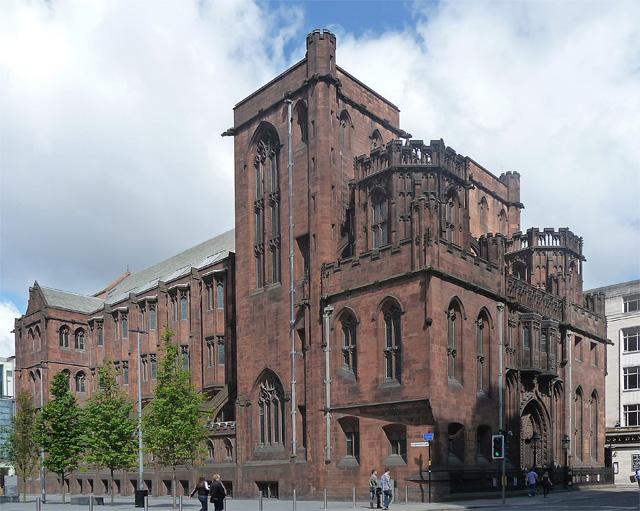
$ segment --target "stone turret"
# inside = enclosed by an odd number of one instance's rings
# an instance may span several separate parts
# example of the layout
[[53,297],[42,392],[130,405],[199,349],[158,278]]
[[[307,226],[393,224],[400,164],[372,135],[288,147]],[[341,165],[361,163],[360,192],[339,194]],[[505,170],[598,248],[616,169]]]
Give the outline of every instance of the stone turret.
[[336,38],[334,34],[327,30],[316,29],[307,35],[306,43],[307,53],[307,76],[311,77],[316,74],[321,75],[325,75],[329,74],[335,76],[336,48]]

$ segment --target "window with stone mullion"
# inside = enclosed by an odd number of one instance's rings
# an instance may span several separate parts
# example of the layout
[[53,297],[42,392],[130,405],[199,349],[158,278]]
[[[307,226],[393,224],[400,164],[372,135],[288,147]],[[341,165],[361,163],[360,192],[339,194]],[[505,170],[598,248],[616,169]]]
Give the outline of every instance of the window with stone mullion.
[[477,392],[484,392],[486,383],[485,381],[484,368],[485,361],[484,352],[484,323],[483,318],[479,318],[477,322],[476,341],[477,376]]
[[270,384],[270,382],[266,382],[262,386],[259,399],[259,403],[260,441],[261,445],[282,445],[284,440],[284,431],[285,433],[283,402],[282,397],[278,393],[275,387]]
[[385,345],[384,349],[385,367],[385,378],[389,380],[395,380],[399,382],[401,373],[400,347],[401,343],[400,320],[399,311],[392,309],[385,313]]
[[356,374],[357,372],[357,361],[356,326],[353,318],[349,318],[342,322],[343,340],[343,346],[342,350],[343,356],[343,364],[344,368]]

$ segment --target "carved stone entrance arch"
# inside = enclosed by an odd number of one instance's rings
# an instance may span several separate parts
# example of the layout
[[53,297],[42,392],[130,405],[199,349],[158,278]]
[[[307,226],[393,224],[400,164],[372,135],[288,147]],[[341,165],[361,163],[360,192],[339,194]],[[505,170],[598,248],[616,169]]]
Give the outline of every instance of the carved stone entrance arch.
[[[551,431],[549,417],[542,403],[536,399],[532,399],[523,407],[520,418],[520,463],[522,468],[535,466],[540,467],[547,465],[550,461],[550,437]],[[536,432],[539,439],[537,442],[534,440]]]

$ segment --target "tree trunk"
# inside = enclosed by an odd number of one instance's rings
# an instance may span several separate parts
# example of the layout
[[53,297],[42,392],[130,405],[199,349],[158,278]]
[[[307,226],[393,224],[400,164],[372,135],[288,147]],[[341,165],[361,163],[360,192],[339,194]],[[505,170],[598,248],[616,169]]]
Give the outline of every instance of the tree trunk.
[[26,473],[23,472],[23,478],[22,476],[23,486],[23,502],[26,502],[26,479],[27,481]]
[[113,472],[114,472],[113,468],[110,468],[110,504],[113,505],[114,503],[114,498],[113,479]]
[[62,497],[62,502],[65,503],[66,501],[65,496],[64,477],[64,472],[59,474],[60,476],[60,481]]
[[177,491],[176,484],[176,474],[175,467],[173,467],[172,470],[172,493],[173,501],[172,505],[174,510],[176,507],[176,489]]

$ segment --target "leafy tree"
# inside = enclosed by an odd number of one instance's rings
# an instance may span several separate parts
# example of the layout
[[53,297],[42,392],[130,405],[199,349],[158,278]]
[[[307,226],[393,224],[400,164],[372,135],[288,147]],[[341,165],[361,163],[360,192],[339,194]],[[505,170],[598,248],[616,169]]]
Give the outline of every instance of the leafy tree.
[[99,389],[88,401],[83,411],[85,428],[86,461],[99,467],[109,468],[110,478],[109,482],[111,503],[114,499],[113,484],[114,471],[128,469],[135,465],[137,448],[135,436],[138,421],[132,418],[133,404],[125,393],[118,386],[116,382],[116,373],[112,363],[109,362],[99,370]]
[[78,406],[75,396],[69,390],[69,377],[67,373],[61,372],[54,376],[51,387],[52,400],[47,403],[37,417],[34,437],[36,441],[46,454],[44,462],[45,467],[58,475],[61,487],[63,503],[65,501],[65,491],[64,484],[65,478],[78,467],[83,451],[83,435],[82,412]]
[[0,459],[6,460],[15,468],[16,472],[22,481],[23,493],[23,501],[26,501],[26,481],[34,472],[38,464],[39,456],[38,446],[34,439],[34,435],[36,424],[36,411],[33,405],[32,396],[28,393],[23,391],[18,395],[16,405],[17,411],[8,432],[5,447],[0,455]]
[[176,504],[176,467],[193,462],[203,453],[201,449],[206,435],[205,422],[199,411],[203,399],[191,383],[190,372],[183,369],[177,345],[172,342],[173,333],[170,329],[163,332],[164,352],[157,378],[158,382],[155,391],[155,397],[147,407],[143,421],[143,436],[147,450],[152,453],[157,464],[163,467],[170,467],[172,471],[172,483],[173,509]]

